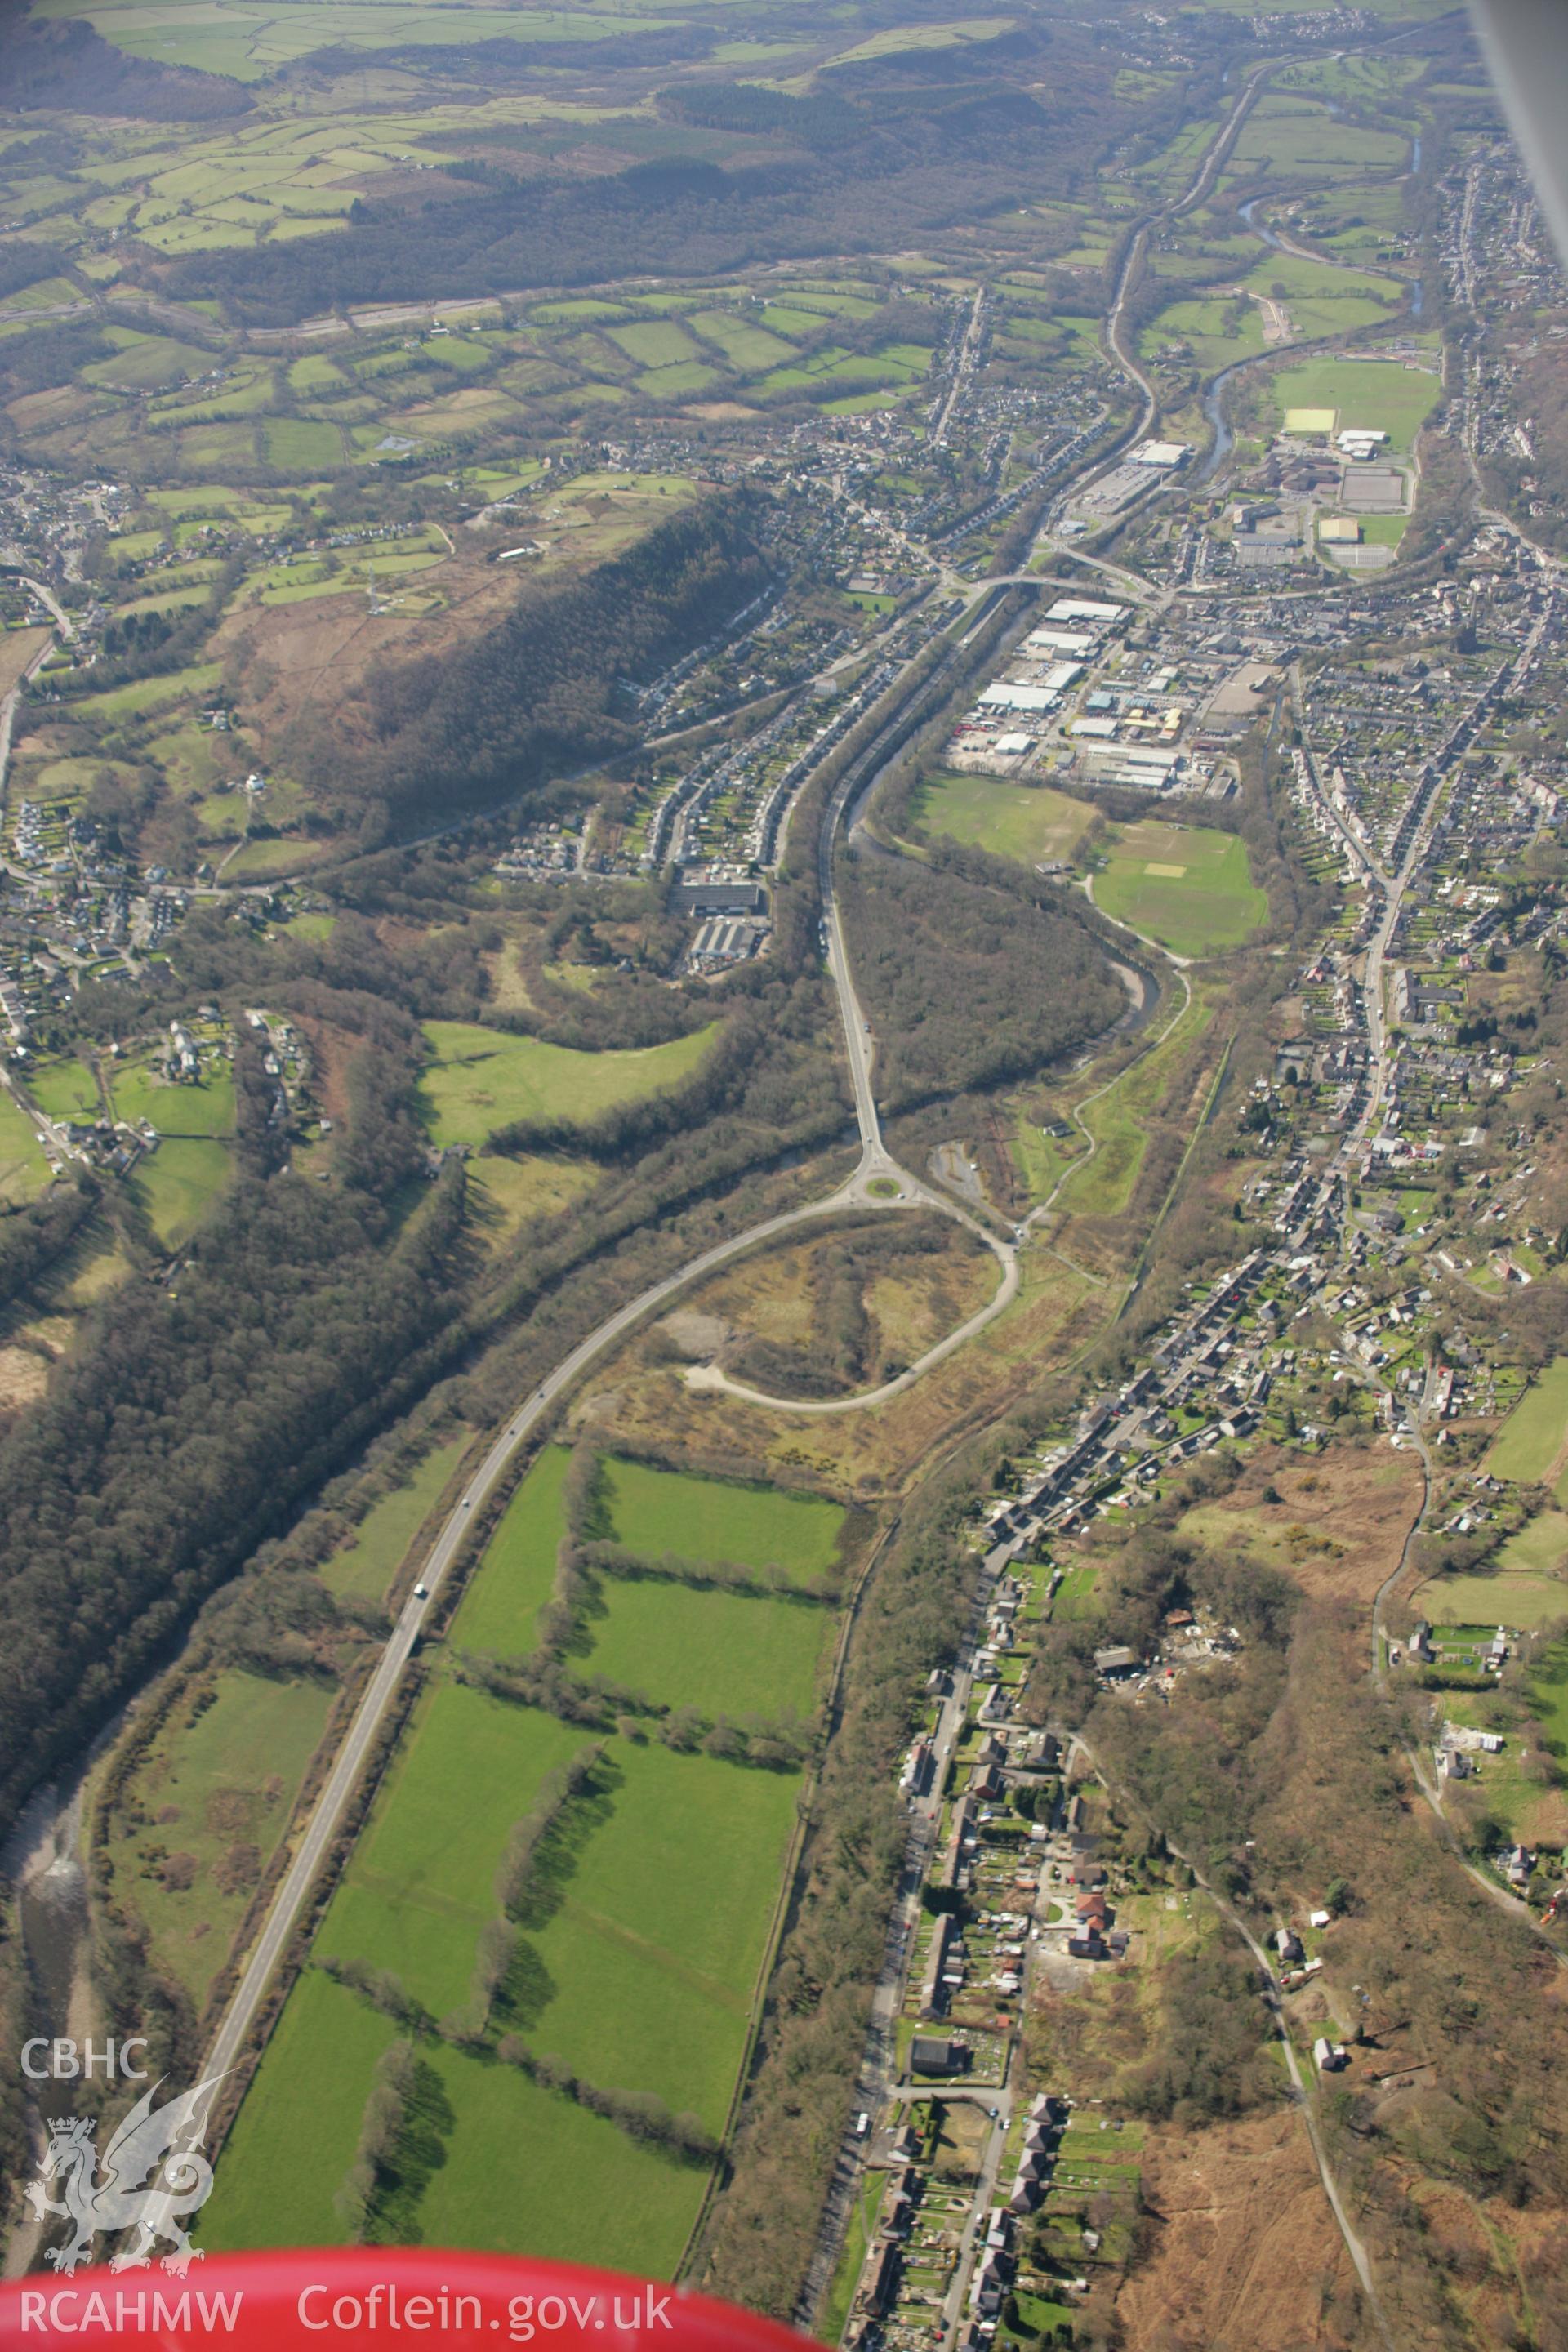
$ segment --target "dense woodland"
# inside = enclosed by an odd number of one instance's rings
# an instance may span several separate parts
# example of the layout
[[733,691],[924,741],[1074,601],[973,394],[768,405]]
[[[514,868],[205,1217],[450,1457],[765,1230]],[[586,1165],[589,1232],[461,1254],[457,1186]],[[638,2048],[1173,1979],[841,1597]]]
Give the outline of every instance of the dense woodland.
[[766,575],[748,532],[749,502],[736,495],[715,499],[667,522],[622,556],[561,587],[528,591],[498,628],[453,650],[381,666],[333,708],[315,708],[295,723],[282,750],[289,767],[348,806],[382,822],[515,797],[555,771],[576,767],[631,744],[635,730],[615,710],[617,679],[648,679],[689,646],[712,635],[759,591]]
[[1110,1028],[1127,1010],[1126,992],[1089,930],[1063,914],[912,862],[866,855],[845,864],[841,893],[853,942],[857,978],[880,1045],[879,1085],[887,1108],[899,1110],[960,1088],[1030,1076]]

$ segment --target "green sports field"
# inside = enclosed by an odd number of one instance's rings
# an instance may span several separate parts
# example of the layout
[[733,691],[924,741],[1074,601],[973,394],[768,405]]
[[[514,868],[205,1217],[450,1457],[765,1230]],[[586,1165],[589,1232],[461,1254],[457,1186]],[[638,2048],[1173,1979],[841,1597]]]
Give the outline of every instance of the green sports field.
[[427,1130],[435,1146],[483,1143],[495,1131],[522,1119],[587,1122],[608,1108],[678,1085],[695,1071],[717,1032],[717,1024],[666,1045],[637,1050],[586,1053],[468,1023],[432,1021],[424,1026],[433,1058],[419,1082]]
[[1106,913],[1183,955],[1204,956],[1240,945],[1268,916],[1267,896],[1251,882],[1245,845],[1237,835],[1147,819],[1125,829],[1110,849],[1106,868],[1094,878],[1094,898]]
[[1068,859],[1097,814],[1092,805],[1045,785],[1032,785],[981,775],[942,775],[923,786],[916,813],[919,823],[930,831],[1032,866],[1041,862]]
[[1389,362],[1343,360],[1331,356],[1306,362],[1269,375],[1269,391],[1282,424],[1285,414],[1293,408],[1332,408],[1338,412],[1338,430],[1354,427],[1388,433],[1391,451],[1408,455],[1425,419],[1442,394],[1442,383],[1437,373]]
[[605,1468],[614,1539],[632,1549],[655,1556],[672,1553],[695,1561],[727,1561],[759,1570],[776,1565],[800,1583],[818,1581],[834,1569],[845,1514],[840,1507],[826,1499],[668,1472],[637,1463],[611,1459]]
[[1534,1380],[1503,1424],[1489,1454],[1485,1466],[1492,1475],[1528,1484],[1545,1479],[1568,1437],[1568,1358],[1557,1358]]

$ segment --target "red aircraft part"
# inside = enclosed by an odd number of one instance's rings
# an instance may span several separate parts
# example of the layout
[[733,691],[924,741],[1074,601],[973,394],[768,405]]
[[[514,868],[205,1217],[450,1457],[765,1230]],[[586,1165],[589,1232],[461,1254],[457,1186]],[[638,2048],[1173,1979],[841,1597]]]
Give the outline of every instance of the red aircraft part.
[[208,2257],[177,2276],[157,2265],[116,2271],[93,2267],[68,2278],[46,2272],[0,2284],[0,2352],[35,2352],[49,2345],[146,2347],[149,2352],[338,2352],[374,2347],[377,2352],[420,2352],[420,2341],[469,2352],[528,2343],[542,2352],[809,2352],[805,2339],[769,2320],[698,2295],[617,2273],[480,2252],[400,2247],[269,2251]]

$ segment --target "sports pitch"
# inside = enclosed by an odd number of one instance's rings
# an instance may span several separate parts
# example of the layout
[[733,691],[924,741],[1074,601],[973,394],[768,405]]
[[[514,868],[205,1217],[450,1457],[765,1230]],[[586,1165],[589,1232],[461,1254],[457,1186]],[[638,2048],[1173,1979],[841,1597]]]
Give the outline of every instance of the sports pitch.
[[1268,916],[1267,896],[1251,882],[1246,845],[1237,835],[1146,819],[1125,829],[1110,850],[1105,870],[1095,877],[1094,898],[1106,913],[1182,955],[1205,956],[1241,945]]

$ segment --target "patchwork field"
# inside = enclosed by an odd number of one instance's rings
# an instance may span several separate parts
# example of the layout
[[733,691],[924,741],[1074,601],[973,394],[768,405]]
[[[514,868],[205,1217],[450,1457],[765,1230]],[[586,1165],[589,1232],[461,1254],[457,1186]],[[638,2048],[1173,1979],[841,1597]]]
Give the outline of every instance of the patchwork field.
[[1237,835],[1147,819],[1125,829],[1110,849],[1106,867],[1094,879],[1094,898],[1106,913],[1183,955],[1204,956],[1240,945],[1268,916],[1267,898],[1251,881],[1246,846]]
[[639,1050],[586,1053],[465,1023],[433,1021],[424,1024],[434,1059],[420,1081],[428,1135],[437,1149],[458,1143],[481,1144],[495,1131],[521,1119],[585,1123],[606,1109],[679,1084],[695,1071],[717,1033],[717,1024],[666,1045]]
[[922,826],[964,844],[1028,864],[1068,859],[1097,814],[1092,805],[1045,785],[1026,785],[986,776],[948,775],[936,777],[923,788],[917,814]]
[[[474,2017],[552,2054],[601,2089],[651,2095],[718,2133],[729,2106],[796,1816],[799,1773],[746,1765],[658,1738],[657,1715],[606,1734],[459,1683],[437,1665],[316,1937],[314,1958],[386,1969],[433,2020]],[[704,2166],[626,2134],[506,2065],[422,2033],[425,2119],[444,2147],[399,2205],[426,2239],[616,2262],[668,2276],[703,2195]],[[346,2232],[332,2199],[349,2166],[376,2060],[396,2030],[370,2002],[310,1969],[293,1993],[226,2150],[206,2242],[339,2242]],[[642,1692],[652,1707],[752,1721],[810,1717],[836,1617],[819,1602],[604,1575],[565,1655],[566,1668]],[[800,1582],[824,1580],[837,1565],[844,1512],[834,1503],[610,1460],[605,1464],[601,1528],[635,1550],[784,1569]],[[557,1444],[535,1460],[504,1514],[453,1622],[452,1652],[526,1653],[553,1582],[570,1450]],[[484,1997],[475,1980],[482,1937],[498,1916],[497,1877],[513,1830],[535,1807],[550,1776],[574,1759],[592,1762],[589,1776],[556,1815],[511,1915],[521,1939],[498,1991]],[[454,1442],[376,1507],[327,1574],[339,1590],[376,1591],[458,1448]],[[334,2126],[301,2159],[289,2134],[318,2071],[332,2097]]]

